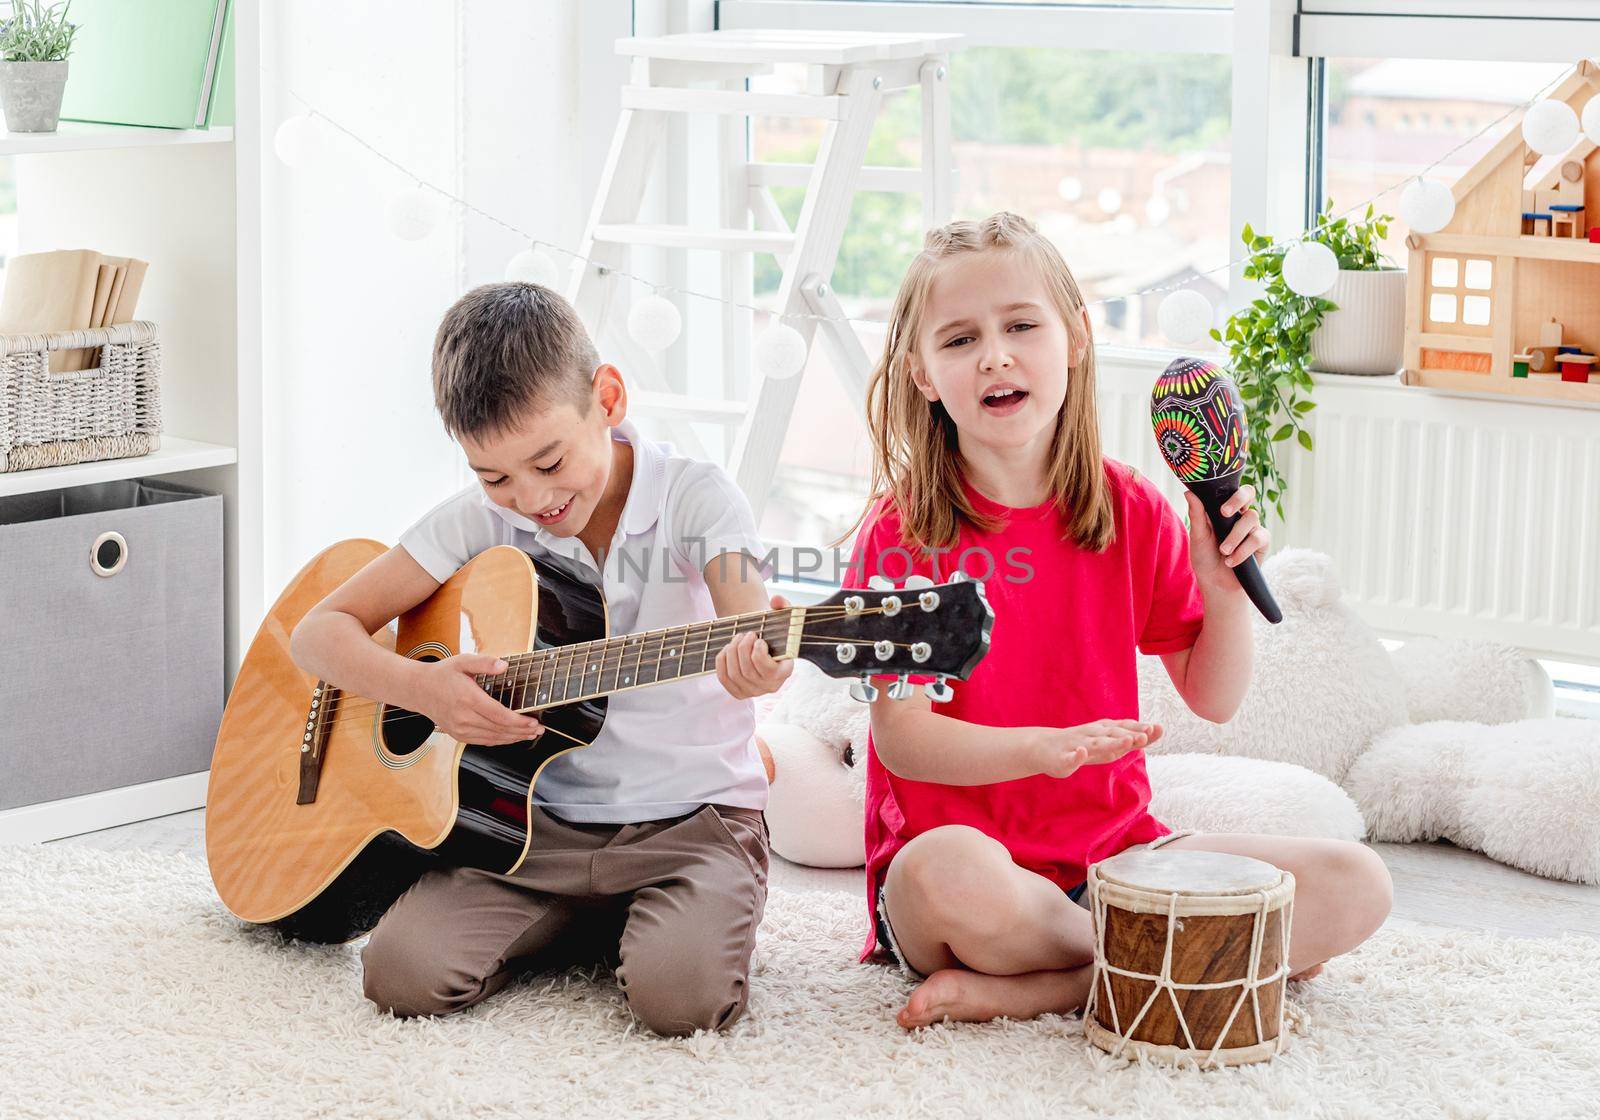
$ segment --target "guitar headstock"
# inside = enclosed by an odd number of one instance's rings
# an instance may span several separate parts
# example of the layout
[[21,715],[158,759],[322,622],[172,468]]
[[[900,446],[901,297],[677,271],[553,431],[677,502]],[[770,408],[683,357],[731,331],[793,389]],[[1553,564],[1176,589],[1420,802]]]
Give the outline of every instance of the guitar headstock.
[[869,703],[878,696],[871,677],[893,675],[899,678],[887,688],[891,700],[911,696],[910,674],[935,676],[923,689],[934,702],[948,702],[953,695],[947,679],[966,680],[988,649],[994,615],[981,584],[958,573],[949,582],[937,585],[925,577],[912,576],[899,588],[876,576],[868,589],[842,590],[821,603],[806,607],[799,654],[832,677],[859,677],[851,689],[852,697]]

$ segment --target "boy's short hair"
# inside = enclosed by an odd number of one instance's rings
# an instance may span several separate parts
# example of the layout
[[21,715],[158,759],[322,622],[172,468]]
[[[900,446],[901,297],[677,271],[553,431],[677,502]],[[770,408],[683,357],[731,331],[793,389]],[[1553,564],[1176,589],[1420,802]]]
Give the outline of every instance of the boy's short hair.
[[507,282],[482,285],[464,294],[445,314],[436,335],[432,364],[435,405],[451,437],[499,434],[513,427],[529,409],[547,407],[563,399],[574,405],[582,416],[587,414],[593,374],[600,364],[597,351],[573,306],[552,290],[531,283]]

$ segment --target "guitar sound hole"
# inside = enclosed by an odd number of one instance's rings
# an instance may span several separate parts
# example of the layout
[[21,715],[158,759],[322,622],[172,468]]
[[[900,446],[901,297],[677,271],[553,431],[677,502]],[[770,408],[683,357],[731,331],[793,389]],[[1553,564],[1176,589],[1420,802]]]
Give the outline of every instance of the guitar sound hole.
[[[401,708],[389,707],[383,711],[382,730],[383,742],[389,753],[396,756],[404,757],[418,750],[435,730],[434,722],[424,715]],[[415,659],[424,662],[435,662],[441,659],[437,654],[427,653]]]
[[406,756],[420,748],[435,729],[433,721],[425,716],[402,709],[390,708],[385,710],[383,722],[383,739],[388,752],[397,756]]

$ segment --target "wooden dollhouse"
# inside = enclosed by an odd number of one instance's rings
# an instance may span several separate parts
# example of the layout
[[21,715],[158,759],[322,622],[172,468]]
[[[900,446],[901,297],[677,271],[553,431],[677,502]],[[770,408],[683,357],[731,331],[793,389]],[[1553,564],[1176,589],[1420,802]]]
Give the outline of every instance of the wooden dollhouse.
[[[1600,149],[1580,132],[1578,144],[1559,156],[1540,156],[1526,145],[1519,123],[1452,186],[1456,213],[1440,232],[1408,235],[1407,325],[1403,381],[1408,384],[1549,399],[1600,402],[1600,232]],[[1600,63],[1585,59],[1549,94],[1581,115],[1590,98],[1600,97]]]

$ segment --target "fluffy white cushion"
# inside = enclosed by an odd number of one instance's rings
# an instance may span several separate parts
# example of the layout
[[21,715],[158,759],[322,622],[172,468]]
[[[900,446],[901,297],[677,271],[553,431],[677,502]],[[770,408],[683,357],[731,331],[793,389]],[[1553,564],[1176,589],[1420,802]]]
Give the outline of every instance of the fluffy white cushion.
[[1380,737],[1350,771],[1346,784],[1365,815],[1373,840],[1407,842],[1442,838],[1533,873],[1580,882],[1600,882],[1600,721],[1544,718],[1494,726],[1455,722],[1434,722],[1395,729]]
[[1432,637],[1410,640],[1390,656],[1409,698],[1409,718],[1412,723],[1452,720],[1497,724],[1532,718],[1550,718],[1554,713],[1553,683],[1541,665],[1513,647],[1488,641],[1443,641]]
[[1302,549],[1288,549],[1268,559],[1263,570],[1285,617],[1275,627],[1253,612],[1255,663],[1251,685],[1234,718],[1217,725],[1194,715],[1180,698],[1158,658],[1140,658],[1142,715],[1162,724],[1166,735],[1151,752],[1223,754],[1295,763],[1339,783],[1377,733],[1407,722],[1407,700],[1388,653],[1369,626],[1340,601],[1340,589],[1330,556]]
[[1208,832],[1253,833],[1360,840],[1366,828],[1355,802],[1333,782],[1299,766],[1273,761],[1195,754],[1171,754],[1148,757],[1147,764],[1152,786],[1151,812],[1170,827]]
[[757,735],[766,745],[774,768],[766,817],[773,850],[792,862],[819,867],[856,867],[864,864],[864,765],[852,766],[826,742],[802,728],[780,722],[759,725]]

